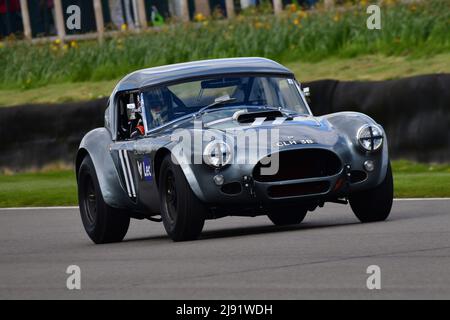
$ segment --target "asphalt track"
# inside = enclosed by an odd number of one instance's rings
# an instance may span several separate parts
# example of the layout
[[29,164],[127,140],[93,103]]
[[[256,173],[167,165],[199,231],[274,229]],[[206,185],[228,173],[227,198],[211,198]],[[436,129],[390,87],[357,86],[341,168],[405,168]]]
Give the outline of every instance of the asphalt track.
[[[359,224],[348,206],[330,204],[310,214],[299,227],[273,227],[266,217],[249,218],[231,217],[207,222],[201,240],[175,244],[167,237],[160,223],[134,220],[123,244],[93,245],[84,233],[77,210],[72,208],[0,210],[0,299],[30,298],[35,299],[105,299],[109,298],[180,299],[309,299],[318,298],[343,299],[450,298],[450,200],[412,200],[408,201],[395,201],[391,218],[385,223]],[[81,269],[81,290],[67,290],[66,285],[66,267],[77,264]],[[369,290],[366,286],[368,265],[378,265],[381,269],[381,290]]]

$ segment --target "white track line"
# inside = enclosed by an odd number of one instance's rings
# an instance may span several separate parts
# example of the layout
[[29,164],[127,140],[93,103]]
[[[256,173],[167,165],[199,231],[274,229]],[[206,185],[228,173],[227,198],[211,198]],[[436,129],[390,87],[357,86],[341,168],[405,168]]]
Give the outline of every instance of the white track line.
[[80,208],[77,206],[55,206],[51,207],[20,207],[4,208],[0,208],[0,211],[5,211],[24,210],[67,210],[71,209],[71,210]]
[[450,198],[446,197],[443,197],[439,198],[397,198],[393,199],[396,201],[435,201],[450,200]]
[[[4,208],[0,208],[0,211],[4,211],[23,210],[71,210],[80,208],[77,206],[53,206],[51,207],[20,207]],[[450,198],[395,198],[394,201],[450,201]]]

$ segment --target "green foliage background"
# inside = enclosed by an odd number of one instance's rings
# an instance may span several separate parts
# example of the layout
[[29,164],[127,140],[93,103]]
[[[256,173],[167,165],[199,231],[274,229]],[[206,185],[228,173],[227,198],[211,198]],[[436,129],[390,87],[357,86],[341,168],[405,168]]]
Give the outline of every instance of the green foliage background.
[[264,12],[247,12],[231,20],[206,20],[195,23],[169,25],[157,30],[153,30],[137,35],[123,34],[106,40],[101,44],[94,41],[32,45],[21,42],[7,41],[0,46],[0,89],[37,87],[52,83],[108,80],[115,79],[136,69],[179,62],[211,58],[246,56],[263,56],[286,63],[300,59],[304,61],[317,61],[329,57],[353,57],[365,54],[402,55],[419,56],[448,52],[450,48],[450,0],[432,0],[411,4],[401,4],[391,0],[394,4],[382,6],[382,30],[367,30],[366,25],[367,13],[366,13],[367,1],[338,8],[334,11],[325,11],[320,9],[310,12],[292,9],[278,17]]

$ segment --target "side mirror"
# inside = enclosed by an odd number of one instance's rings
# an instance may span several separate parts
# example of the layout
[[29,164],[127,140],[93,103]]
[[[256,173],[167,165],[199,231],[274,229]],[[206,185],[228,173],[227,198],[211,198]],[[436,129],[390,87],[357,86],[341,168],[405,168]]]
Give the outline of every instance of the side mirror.
[[310,87],[304,87],[306,88],[302,88],[304,89],[302,90],[306,100],[308,104],[311,104],[312,103],[311,98]]
[[310,89],[309,87],[305,87],[304,89],[303,87],[303,92],[306,98],[307,96],[309,99],[310,95]]

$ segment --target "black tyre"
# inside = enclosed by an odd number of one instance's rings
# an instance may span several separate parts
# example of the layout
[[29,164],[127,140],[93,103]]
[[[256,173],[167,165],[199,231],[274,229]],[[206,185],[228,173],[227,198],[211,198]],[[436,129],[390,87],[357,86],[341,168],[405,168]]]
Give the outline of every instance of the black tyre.
[[390,163],[386,175],[386,176],[382,183],[376,187],[368,190],[366,190],[350,195],[349,200],[352,209],[357,218],[362,222],[372,222],[383,221],[387,219],[391,211],[393,200],[393,178]]
[[99,244],[106,243],[119,242],[123,240],[128,230],[130,219],[126,212],[110,207],[104,202],[93,163],[90,157],[86,155],[78,171],[78,195],[81,218],[85,229],[88,235],[94,243]]
[[179,165],[176,165],[172,162],[170,154],[164,158],[161,165],[159,179],[159,187],[161,210],[161,217],[166,231],[172,240],[179,241],[193,240],[198,238],[203,228],[204,223],[207,211],[205,207],[196,196],[191,189]]
[[283,206],[269,209],[268,217],[274,224],[278,226],[289,225],[300,224],[304,219],[307,213],[307,209],[297,206],[291,205],[293,206]]

